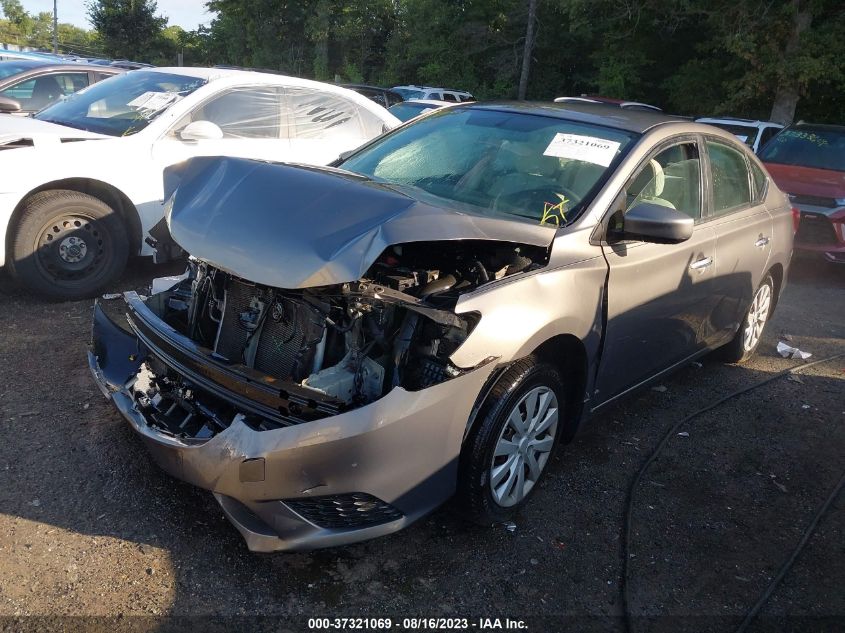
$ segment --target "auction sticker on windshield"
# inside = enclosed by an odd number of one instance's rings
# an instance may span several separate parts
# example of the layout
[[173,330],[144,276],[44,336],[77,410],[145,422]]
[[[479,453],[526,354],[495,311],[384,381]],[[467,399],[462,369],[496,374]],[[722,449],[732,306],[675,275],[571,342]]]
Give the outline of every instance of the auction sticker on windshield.
[[606,167],[610,165],[621,143],[596,137],[562,133],[557,133],[544,152],[544,155],[561,158],[574,159],[599,165]]
[[127,105],[139,110],[149,110],[156,111],[160,110],[168,105],[173,101],[179,97],[179,94],[174,92],[156,92],[148,91],[128,103]]

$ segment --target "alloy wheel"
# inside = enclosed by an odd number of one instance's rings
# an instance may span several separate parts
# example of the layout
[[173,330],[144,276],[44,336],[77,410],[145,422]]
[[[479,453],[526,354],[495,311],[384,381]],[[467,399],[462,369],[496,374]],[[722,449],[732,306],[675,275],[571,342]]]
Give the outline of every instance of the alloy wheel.
[[527,392],[510,411],[497,441],[490,469],[489,477],[492,495],[495,502],[502,507],[511,507],[520,503],[536,484],[547,462],[554,443],[557,430],[559,414],[558,400],[553,390],[545,386],[538,386]]
[[744,351],[749,352],[753,350],[758,343],[767,320],[771,303],[771,288],[768,284],[764,283],[759,288],[753,299],[747,315],[746,324],[743,336],[743,345]]

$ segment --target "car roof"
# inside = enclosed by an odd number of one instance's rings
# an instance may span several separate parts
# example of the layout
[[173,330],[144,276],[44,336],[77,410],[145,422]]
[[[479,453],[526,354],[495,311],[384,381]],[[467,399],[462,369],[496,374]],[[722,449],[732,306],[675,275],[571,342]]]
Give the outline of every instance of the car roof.
[[624,109],[617,106],[603,103],[569,102],[565,103],[543,102],[474,102],[458,105],[459,108],[468,108],[520,112],[529,114],[546,116],[609,127],[632,132],[643,133],[657,125],[675,122],[690,123],[687,119],[649,110]]
[[[12,65],[22,68],[18,74],[24,74],[29,71],[37,69],[60,70],[94,70],[100,72],[111,72],[117,74],[125,70],[115,67],[107,67],[83,63],[67,61],[35,60],[8,60],[0,61],[0,66],[7,65]],[[7,79],[15,75],[10,75],[3,79]]]
[[714,117],[700,117],[695,119],[696,122],[709,123],[722,123],[734,125],[759,126],[773,125],[774,126],[783,127],[782,125],[773,121],[765,121],[740,118]]

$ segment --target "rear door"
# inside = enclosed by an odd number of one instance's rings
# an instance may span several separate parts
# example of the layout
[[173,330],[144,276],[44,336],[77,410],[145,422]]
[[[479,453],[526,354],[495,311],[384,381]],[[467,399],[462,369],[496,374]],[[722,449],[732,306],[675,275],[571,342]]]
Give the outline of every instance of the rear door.
[[290,160],[313,165],[325,165],[337,159],[341,153],[354,149],[383,132],[385,124],[374,112],[340,94],[309,87],[289,87],[286,92],[285,131],[290,143]]
[[748,158],[743,150],[719,138],[706,136],[705,144],[710,176],[708,180],[710,202],[706,211],[706,224],[712,227],[716,235],[715,265],[717,280],[715,287],[718,302],[706,327],[707,344],[714,346],[729,341],[736,332],[766,269],[771,250],[772,218],[764,204],[766,179],[759,167]]
[[696,222],[692,238],[679,244],[661,244],[627,240],[614,243],[610,237],[603,247],[609,267],[607,318],[604,349],[597,381],[597,402],[601,403],[631,388],[692,355],[703,347],[701,332],[713,306],[711,298],[716,242],[713,227],[702,221],[703,173],[699,143],[695,137],[686,137],[662,145],[643,164],[626,186],[624,207],[610,222],[617,228],[624,228],[624,213],[641,201],[672,207],[693,217]]

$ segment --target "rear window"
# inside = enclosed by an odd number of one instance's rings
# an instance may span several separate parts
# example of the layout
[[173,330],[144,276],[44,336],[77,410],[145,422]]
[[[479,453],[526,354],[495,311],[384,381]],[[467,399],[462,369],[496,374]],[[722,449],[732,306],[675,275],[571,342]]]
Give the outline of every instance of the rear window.
[[762,161],[772,163],[801,166],[836,171],[845,171],[845,130],[829,128],[801,126],[784,130],[770,141],[759,154]]
[[748,146],[753,147],[758,132],[758,128],[751,126],[747,126],[735,124],[723,123],[716,123],[712,122],[707,124],[720,128],[734,135],[739,140]]
[[430,104],[407,102],[404,102],[394,105],[389,108],[389,112],[395,116],[401,121],[407,121],[426,112],[437,109],[437,107]]

